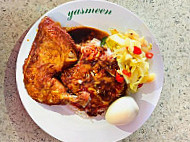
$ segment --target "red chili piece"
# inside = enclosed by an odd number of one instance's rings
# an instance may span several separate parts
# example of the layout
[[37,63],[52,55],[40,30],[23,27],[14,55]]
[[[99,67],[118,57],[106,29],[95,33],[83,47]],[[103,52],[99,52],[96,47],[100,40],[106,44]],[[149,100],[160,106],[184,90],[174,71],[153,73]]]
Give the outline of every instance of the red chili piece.
[[144,85],[142,84],[140,84],[139,83],[138,88],[140,88]]
[[116,78],[117,82],[122,83],[124,82],[124,79],[120,74],[116,73]]
[[147,52],[146,55],[147,58],[150,59],[152,58],[154,54],[150,52]]
[[142,53],[141,49],[139,47],[135,46],[134,45],[134,49],[133,53],[139,55]]
[[126,71],[128,70],[123,70],[122,73],[127,76],[130,77],[131,77],[131,72]]

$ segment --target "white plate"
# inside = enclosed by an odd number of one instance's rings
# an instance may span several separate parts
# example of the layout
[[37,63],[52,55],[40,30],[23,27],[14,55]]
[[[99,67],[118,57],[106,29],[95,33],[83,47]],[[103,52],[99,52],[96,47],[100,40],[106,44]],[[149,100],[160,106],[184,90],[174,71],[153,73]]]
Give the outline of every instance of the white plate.
[[[25,108],[31,117],[39,127],[52,136],[62,141],[73,142],[108,142],[120,140],[128,136],[141,127],[144,122],[148,119],[155,107],[159,99],[162,88],[163,82],[163,64],[159,49],[155,42],[155,40],[153,36],[143,22],[132,13],[128,10],[122,7],[112,3],[104,1],[73,1],[59,6],[50,11],[40,18],[32,27],[29,31],[22,43],[19,54],[17,60],[16,77],[18,90],[20,95],[21,100]],[[140,108],[140,113],[134,121],[127,125],[118,127],[107,123],[104,119],[104,117],[99,117],[92,119],[85,119],[73,113],[74,112],[67,107],[69,106],[53,106],[43,105],[32,100],[29,96],[25,88],[23,81],[23,67],[24,61],[27,57],[31,48],[31,46],[37,32],[39,21],[45,16],[49,16],[54,20],[60,22],[62,26],[69,26],[84,25],[89,26],[108,31],[108,28],[116,28],[121,31],[124,31],[128,29],[133,29],[138,31],[141,35],[145,36],[147,40],[153,44],[153,49],[154,57],[151,64],[151,72],[157,73],[156,80],[152,83],[144,85],[137,94],[133,95]],[[69,12],[72,13],[73,10],[73,17],[69,19]],[[90,13],[82,12],[87,9],[91,9]],[[79,8],[80,10],[79,14],[78,12]]]

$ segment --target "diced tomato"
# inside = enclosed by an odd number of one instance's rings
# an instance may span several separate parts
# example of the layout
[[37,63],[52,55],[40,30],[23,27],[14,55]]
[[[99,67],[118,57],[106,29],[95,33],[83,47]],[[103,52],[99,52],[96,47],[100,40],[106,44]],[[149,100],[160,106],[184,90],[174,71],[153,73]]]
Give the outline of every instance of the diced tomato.
[[150,59],[152,58],[154,54],[150,52],[146,52],[146,56],[149,60]]
[[139,55],[143,52],[142,51],[139,47],[135,46],[134,45],[134,49],[133,53]]
[[142,84],[140,84],[139,83],[138,88],[140,88],[144,85]]
[[116,73],[116,78],[117,82],[122,83],[124,82],[124,79],[120,74]]
[[130,77],[131,77],[131,72],[126,71],[128,70],[123,70],[122,73],[127,76]]

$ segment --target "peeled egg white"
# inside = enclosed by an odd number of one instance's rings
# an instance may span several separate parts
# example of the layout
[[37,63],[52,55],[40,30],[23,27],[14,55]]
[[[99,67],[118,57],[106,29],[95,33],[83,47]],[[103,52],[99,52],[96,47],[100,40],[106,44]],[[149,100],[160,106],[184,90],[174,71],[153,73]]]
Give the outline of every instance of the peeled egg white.
[[110,105],[106,113],[105,117],[106,121],[107,121],[112,124],[117,125],[124,125],[129,123],[138,115],[139,109],[139,108],[136,102],[132,97],[126,96],[127,97],[122,97],[118,99]]

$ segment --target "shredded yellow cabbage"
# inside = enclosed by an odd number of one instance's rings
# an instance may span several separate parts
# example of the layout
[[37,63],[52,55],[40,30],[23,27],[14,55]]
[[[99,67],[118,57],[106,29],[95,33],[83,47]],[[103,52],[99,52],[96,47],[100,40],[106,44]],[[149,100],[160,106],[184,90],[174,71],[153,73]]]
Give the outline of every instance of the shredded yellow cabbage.
[[[128,85],[128,87],[132,92],[136,92],[138,89],[138,85],[141,84],[145,83],[149,80],[148,77],[150,76],[149,71],[149,63],[147,58],[146,55],[147,52],[152,49],[152,44],[150,44],[146,41],[144,37],[140,37],[135,31],[129,30],[125,33],[121,33],[116,30],[117,29],[112,29],[109,31],[113,34],[106,39],[106,45],[114,54],[118,63],[119,67],[118,73],[122,75]],[[135,54],[134,52],[134,48],[135,46],[141,49],[141,54]],[[124,70],[131,73],[130,77],[123,73],[123,69]]]

